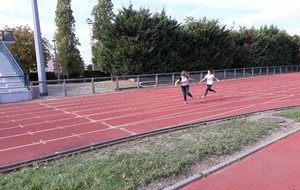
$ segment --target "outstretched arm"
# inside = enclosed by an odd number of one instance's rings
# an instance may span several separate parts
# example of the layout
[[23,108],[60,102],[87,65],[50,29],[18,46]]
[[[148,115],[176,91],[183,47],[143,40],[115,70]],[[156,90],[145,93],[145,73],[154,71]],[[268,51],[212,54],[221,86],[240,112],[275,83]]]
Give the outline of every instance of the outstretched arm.
[[176,87],[179,81],[179,79],[175,81],[175,85]]
[[206,75],[202,80],[201,79],[199,83],[203,82],[206,78]]
[[217,79],[214,75],[214,79],[217,81],[221,81],[218,79]]

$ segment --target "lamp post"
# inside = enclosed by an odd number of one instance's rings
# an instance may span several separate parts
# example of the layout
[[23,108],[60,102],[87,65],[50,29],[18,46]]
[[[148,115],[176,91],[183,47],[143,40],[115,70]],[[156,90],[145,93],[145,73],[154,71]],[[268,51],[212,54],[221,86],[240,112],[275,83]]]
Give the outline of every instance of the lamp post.
[[[89,26],[89,32],[90,40],[91,52],[92,54],[92,44],[93,46],[92,35],[91,26],[93,23],[92,19],[88,18],[87,17],[86,21]],[[92,70],[94,70],[94,65],[92,61]]]
[[36,55],[37,63],[38,77],[39,81],[43,81],[39,83],[39,87],[40,95],[43,96],[47,96],[48,94],[48,90],[46,81],[46,77],[44,59],[44,55],[42,43],[41,33],[40,28],[40,24],[38,11],[37,0],[32,0],[32,7],[34,26],[34,31],[35,43]]
[[56,39],[53,39],[52,41],[54,44],[54,54],[55,62],[53,62],[53,64],[56,74],[57,72],[57,78],[59,83],[60,77],[60,69],[61,69],[59,64],[57,60],[56,44]]

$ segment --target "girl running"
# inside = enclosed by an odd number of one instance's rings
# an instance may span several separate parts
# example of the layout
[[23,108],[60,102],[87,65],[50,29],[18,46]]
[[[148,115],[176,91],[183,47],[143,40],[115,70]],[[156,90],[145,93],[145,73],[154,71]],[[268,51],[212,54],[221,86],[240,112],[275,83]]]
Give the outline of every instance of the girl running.
[[192,95],[189,91],[189,80],[193,80],[190,78],[189,78],[186,71],[182,71],[181,74],[180,78],[175,82],[175,85],[176,87],[179,81],[181,82],[181,87],[183,94],[184,100],[184,104],[187,104],[187,95],[190,96],[192,101],[194,100],[194,99]]
[[204,82],[202,81],[207,80],[207,86],[204,96],[201,97],[204,98],[205,98],[208,92],[208,91],[212,91],[212,92],[216,93],[216,91],[212,89],[212,87],[214,79],[218,81],[220,80],[218,79],[214,76],[210,70],[208,70],[208,72],[206,76],[201,80],[200,81],[199,83]]

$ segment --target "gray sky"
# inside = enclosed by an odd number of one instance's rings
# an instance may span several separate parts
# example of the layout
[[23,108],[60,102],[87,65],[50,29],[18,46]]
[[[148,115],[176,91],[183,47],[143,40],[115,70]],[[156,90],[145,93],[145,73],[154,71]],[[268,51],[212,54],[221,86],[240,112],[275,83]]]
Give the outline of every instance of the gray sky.
[[[131,2],[136,10],[141,7],[148,8],[152,13],[159,12],[164,8],[168,15],[180,22],[187,16],[191,16],[197,19],[205,17],[209,19],[215,19],[229,28],[234,25],[237,30],[241,26],[245,26],[249,28],[253,27],[258,28],[265,25],[276,25],[279,29],[287,31],[291,35],[300,35],[300,1],[296,0],[207,0],[129,0],[112,0],[114,7],[114,12],[117,13],[123,6],[127,7]],[[76,35],[82,45],[78,47],[86,65],[91,63],[89,27],[85,20],[91,17],[91,9],[97,4],[98,0],[72,0],[72,8],[76,23]],[[13,27],[23,25],[29,25],[33,31],[32,0],[0,0],[1,5],[0,20],[0,28],[6,26]],[[37,0],[39,12],[41,29],[42,35],[52,42],[54,32],[56,28],[55,21],[56,0]]]

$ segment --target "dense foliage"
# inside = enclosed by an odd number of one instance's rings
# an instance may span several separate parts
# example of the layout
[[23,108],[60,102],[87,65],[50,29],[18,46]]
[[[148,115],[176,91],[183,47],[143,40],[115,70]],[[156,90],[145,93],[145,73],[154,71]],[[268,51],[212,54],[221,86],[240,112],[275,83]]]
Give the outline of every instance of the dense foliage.
[[[34,31],[30,29],[31,28],[27,25],[25,26],[9,27],[5,27],[4,30],[13,31],[15,40],[15,43],[14,43],[9,46],[8,47],[10,51],[15,58],[22,63],[22,65],[27,73],[30,71],[36,71],[37,69],[36,53],[35,48],[34,35]],[[42,38],[42,43],[44,55],[44,63],[47,64],[47,62],[51,57],[50,49],[52,48],[49,42],[46,38]]]
[[[171,72],[183,70],[223,69],[228,68],[289,65],[296,65],[300,64],[299,53],[300,41],[299,36],[291,36],[284,31],[280,30],[275,26],[265,26],[258,29],[241,27],[238,31],[232,29],[228,29],[225,25],[220,24],[218,20],[210,20],[203,18],[198,20],[188,16],[183,24],[167,16],[164,10],[159,13],[152,14],[148,9],[142,8],[136,10],[130,5],[119,10],[117,15],[112,15],[112,4],[110,0],[98,0],[103,4],[94,9],[94,19],[97,24],[93,30],[96,43],[93,47],[93,61],[102,72],[113,75],[120,75]],[[101,12],[101,17],[97,13]]]
[[55,20],[57,28],[55,34],[55,38],[57,42],[58,63],[62,66],[62,73],[69,77],[77,77],[81,75],[84,69],[83,62],[80,52],[77,46],[80,45],[78,38],[76,38],[75,33],[75,20],[73,16],[73,12],[71,8],[71,0],[58,0],[55,14],[56,14]]

